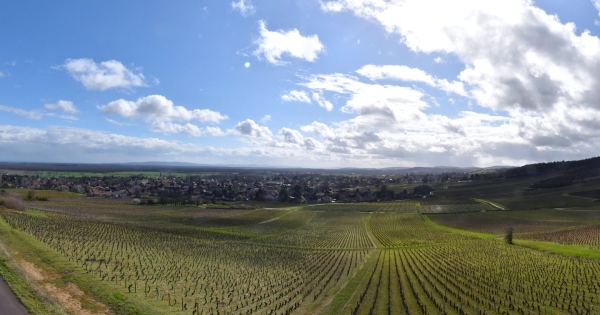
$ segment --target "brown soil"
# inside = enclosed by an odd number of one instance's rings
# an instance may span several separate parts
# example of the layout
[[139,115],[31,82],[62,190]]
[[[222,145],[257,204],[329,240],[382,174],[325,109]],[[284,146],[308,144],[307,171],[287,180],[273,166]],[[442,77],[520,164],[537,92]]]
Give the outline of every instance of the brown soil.
[[[20,263],[23,269],[31,279],[40,284],[42,288],[44,288],[50,296],[58,302],[71,313],[81,315],[105,315],[109,314],[108,308],[103,304],[85,295],[85,294],[78,286],[73,283],[68,283],[67,287],[61,288],[52,283],[51,280],[59,279],[61,277],[55,272],[42,270],[32,263],[21,259]],[[84,309],[82,305],[82,300],[96,305],[98,310],[94,310]]]
[[45,278],[42,273],[43,272],[32,263],[22,260],[20,262],[23,269],[27,274],[30,278],[36,281],[41,281],[45,280]]

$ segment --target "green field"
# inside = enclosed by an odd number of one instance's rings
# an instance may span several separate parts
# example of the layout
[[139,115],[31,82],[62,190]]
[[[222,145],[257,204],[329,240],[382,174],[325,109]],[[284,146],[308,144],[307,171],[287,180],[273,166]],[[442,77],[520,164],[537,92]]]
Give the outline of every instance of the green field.
[[[434,198],[385,202],[286,206],[282,203],[235,203],[217,206],[135,206],[127,199],[82,198],[70,193],[36,191],[41,196],[46,193],[49,201],[27,201],[28,210],[24,213],[0,207],[0,245],[5,249],[0,256],[0,272],[33,314],[58,314],[71,313],[104,314],[106,310],[121,314],[509,314],[594,314],[600,300],[600,263],[590,258],[600,258],[600,207],[590,199],[564,195],[564,189],[550,197],[536,194],[526,197],[487,198],[484,192],[523,185],[515,182],[504,186],[497,183],[475,189],[466,184],[452,188],[456,191],[479,190],[477,198]],[[65,292],[78,301],[79,310],[58,301],[48,287]],[[542,209],[502,211],[488,202],[502,207],[518,205],[525,207],[544,198]],[[514,231],[514,245],[505,244],[503,238],[509,227]],[[38,279],[25,268],[32,262],[44,276]],[[568,207],[552,207],[566,199]],[[27,190],[17,191],[26,197]]]

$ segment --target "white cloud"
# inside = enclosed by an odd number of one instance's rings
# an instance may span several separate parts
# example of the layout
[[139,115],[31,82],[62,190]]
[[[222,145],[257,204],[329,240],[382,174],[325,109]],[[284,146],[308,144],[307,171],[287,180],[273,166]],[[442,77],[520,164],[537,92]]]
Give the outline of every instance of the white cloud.
[[[596,9],[600,11],[600,0],[591,0],[594,5],[596,8]],[[600,15],[600,12],[599,13]]]
[[281,96],[282,100],[288,102],[293,101],[300,102],[311,103],[311,99],[305,91],[301,91],[293,90]]
[[105,120],[111,124],[116,125],[121,127],[126,126],[130,126],[135,125],[130,123],[119,122],[115,120],[106,118]]
[[61,110],[66,112],[75,114],[80,112],[79,111],[73,103],[74,102],[63,100],[59,100],[57,103],[53,104],[45,104],[45,108],[51,110]]
[[271,122],[272,117],[270,115],[266,115],[260,119],[260,122],[265,123],[269,122],[270,120]]
[[352,0],[340,0],[323,3],[322,8],[329,11],[350,11],[359,16],[381,24],[387,32],[400,35],[402,43],[415,52],[452,54],[465,64],[465,68],[459,75],[457,79],[473,87],[468,93],[481,105],[496,110],[510,110],[519,109],[544,113],[563,103],[578,106],[585,104],[597,104],[600,98],[597,91],[600,84],[600,40],[586,31],[577,36],[574,23],[561,23],[557,16],[551,15],[536,7],[532,1],[520,0],[509,0],[500,2],[471,0],[453,1],[435,0],[427,1],[413,0],[389,2],[377,0],[364,1]]
[[288,55],[292,57],[302,59],[313,63],[317,58],[319,53],[324,52],[325,47],[319,40],[317,35],[302,36],[298,30],[294,29],[286,32],[282,30],[270,31],[266,28],[266,22],[262,19],[259,24],[260,37],[254,43],[259,47],[252,53],[260,59],[264,59],[268,62],[274,65],[284,65],[289,63],[281,60],[282,55]]
[[273,145],[272,141],[262,141],[260,146],[229,148],[203,147],[196,144],[155,138],[132,137],[118,134],[86,129],[57,126],[38,128],[0,125],[0,160],[5,161],[60,162],[65,163],[86,161],[90,163],[120,163],[124,161],[137,162],[144,162],[149,160],[166,161],[177,161],[218,165],[229,164],[245,165],[250,164],[314,167],[319,160],[319,167],[331,167],[338,158],[319,151],[319,141],[313,143],[313,138],[305,138],[305,142],[302,146],[282,143],[283,146]]
[[3,74],[0,70],[0,78],[4,77],[5,76],[4,73]]
[[301,133],[296,130],[291,129],[283,127],[280,131],[279,130],[278,137],[283,141],[289,143],[296,144],[300,144],[303,142],[304,138],[301,134]]
[[156,121],[151,124],[151,130],[155,132],[165,133],[163,134],[180,133],[187,134],[195,137],[206,136],[224,136],[225,134],[220,128],[216,127],[199,127],[196,125],[188,123],[184,124],[179,124],[161,121]]
[[315,91],[312,95],[312,99],[320,106],[324,108],[328,111],[330,111],[334,108],[333,107],[332,103],[327,100],[320,94],[316,92]]
[[30,111],[18,108],[1,105],[0,106],[0,111],[8,112],[20,116],[35,120],[39,120],[46,114],[42,111],[36,110]]
[[359,81],[354,77],[342,74],[332,74],[330,75],[316,75],[306,78],[301,85],[317,92],[327,91],[343,95],[349,99],[341,109],[345,113],[359,115],[351,122],[365,128],[397,129],[400,125],[413,124],[418,125],[420,120],[425,118],[422,110],[430,106],[422,100],[423,93],[412,88],[388,85],[367,84]]
[[145,118],[151,121],[187,121],[196,120],[203,123],[218,123],[223,120],[228,119],[228,117],[217,112],[207,109],[199,109],[189,110],[181,106],[175,106],[173,102],[161,95],[151,95],[137,99],[136,101],[129,101],[120,99],[98,107],[101,113],[106,114],[115,114],[127,118]]
[[98,90],[102,91],[115,88],[129,89],[146,86],[144,75],[136,70],[127,69],[121,62],[114,60],[105,61],[100,63],[96,63],[91,59],[83,58],[81,59],[67,59],[61,67],[65,69],[74,79],[82,83],[88,90]]
[[319,141],[313,138],[308,137],[304,137],[299,131],[283,127],[279,132],[277,136],[281,140],[286,144],[290,144],[298,148],[312,151],[313,150],[322,148],[323,146]]
[[205,135],[214,136],[223,136],[227,134],[224,132],[218,127],[207,126],[202,129],[202,133]]
[[[444,149],[447,156],[475,163],[496,163],[500,160],[521,162],[543,159],[557,160],[557,156],[575,156],[587,151],[589,155],[598,155],[590,150],[600,138],[600,129],[597,124],[600,118],[600,39],[587,31],[577,32],[575,24],[561,22],[557,16],[548,14],[535,6],[533,1],[522,0],[492,1],[465,0],[455,1],[433,0],[426,1],[414,0],[394,1],[372,0],[338,0],[321,3],[323,10],[333,12],[347,11],[383,26],[386,33],[399,35],[400,42],[416,53],[452,55],[465,66],[455,80],[439,79],[419,70],[401,66],[365,67],[358,72],[375,80],[388,79],[422,82],[443,90],[467,96],[470,110],[477,110],[476,104],[502,114],[492,118],[470,111],[453,118],[427,114],[427,106],[419,106],[423,96],[417,91],[400,91],[397,87],[385,85],[366,85],[349,76],[337,74],[314,76],[306,79],[302,85],[316,91],[325,90],[350,98],[342,110],[358,116],[330,127],[337,136],[327,139],[330,147],[356,152],[356,148],[348,144],[349,131],[371,129],[382,139],[377,150],[363,151],[383,156],[400,155],[415,159],[421,151],[433,154]],[[397,101],[395,94],[404,95],[410,106]],[[365,119],[371,112],[379,112],[377,119]],[[375,105],[369,109],[367,98]],[[402,141],[402,146],[394,145],[394,141]],[[384,129],[378,126],[387,125],[394,128]],[[473,161],[467,158],[468,153],[473,156]]]
[[440,63],[444,63],[445,61],[445,60],[438,56],[438,58],[437,56],[434,60],[434,62],[439,64]]
[[234,10],[238,10],[242,16],[248,16],[252,15],[256,12],[256,8],[252,4],[250,0],[240,0],[236,2],[232,2],[231,5]]
[[[72,115],[58,115],[59,118],[66,120],[70,122],[78,121],[80,119]],[[52,113],[49,113],[48,116],[56,116]]]
[[[121,99],[97,107],[101,113],[109,115],[118,115],[127,118],[142,118],[151,123],[150,130],[166,134],[171,133],[182,133],[194,136],[200,136],[204,133],[201,128],[189,122],[196,121],[203,123],[218,123],[228,118],[227,116],[208,109],[199,109],[189,110],[181,106],[175,106],[173,102],[160,95],[151,95],[137,99],[136,101],[129,101]],[[216,129],[208,129],[207,135],[216,134]],[[183,122],[188,122],[184,124],[175,123],[172,121]],[[108,121],[114,124],[120,125],[120,123]]]
[[359,74],[373,80],[384,80],[384,79],[405,81],[422,82],[433,87],[435,87],[447,92],[450,92],[464,96],[467,95],[462,82],[458,81],[454,81],[450,82],[445,79],[439,79],[430,75],[421,69],[408,67],[403,65],[385,65],[383,66],[367,65],[356,71]]
[[257,124],[251,119],[247,119],[247,120],[240,122],[234,127],[233,132],[234,133],[241,136],[253,139],[262,140],[268,140],[272,139],[273,135],[269,128],[265,126],[261,126]]
[[313,133],[326,138],[331,138],[335,136],[334,132],[330,127],[325,124],[318,122],[315,121],[309,125],[303,126],[301,128],[304,132]]
[[203,133],[198,126],[188,123],[184,124],[180,124],[172,123],[161,121],[156,121],[152,123],[151,128],[152,131],[157,132],[168,134],[171,133],[182,133],[198,137]]
[[432,86],[435,85],[435,79],[424,71],[420,69],[407,67],[408,66],[392,65],[379,66],[371,65],[366,65],[355,72],[372,80],[392,79],[394,80],[409,81],[422,82]]

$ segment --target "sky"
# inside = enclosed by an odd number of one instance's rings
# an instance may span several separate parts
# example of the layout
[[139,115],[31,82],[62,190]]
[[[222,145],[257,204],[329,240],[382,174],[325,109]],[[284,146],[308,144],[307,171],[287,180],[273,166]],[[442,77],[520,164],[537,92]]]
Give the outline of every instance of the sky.
[[217,1],[213,0],[33,1],[7,1],[0,6],[0,161],[69,163],[182,162],[215,165],[249,165],[324,168],[355,167],[472,166],[521,165],[529,163],[589,158],[600,154],[600,0],[489,0],[249,0]]

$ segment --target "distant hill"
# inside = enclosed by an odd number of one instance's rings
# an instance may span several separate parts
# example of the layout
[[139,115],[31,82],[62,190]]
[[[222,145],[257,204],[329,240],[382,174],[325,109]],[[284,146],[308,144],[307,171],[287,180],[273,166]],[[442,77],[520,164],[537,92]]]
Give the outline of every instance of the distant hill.
[[545,163],[541,163],[531,164],[507,170],[505,174],[507,178],[512,178],[532,176],[545,176],[550,177],[531,184],[531,188],[552,188],[565,186],[597,179],[600,179],[600,156],[588,159],[572,161],[560,161]]

